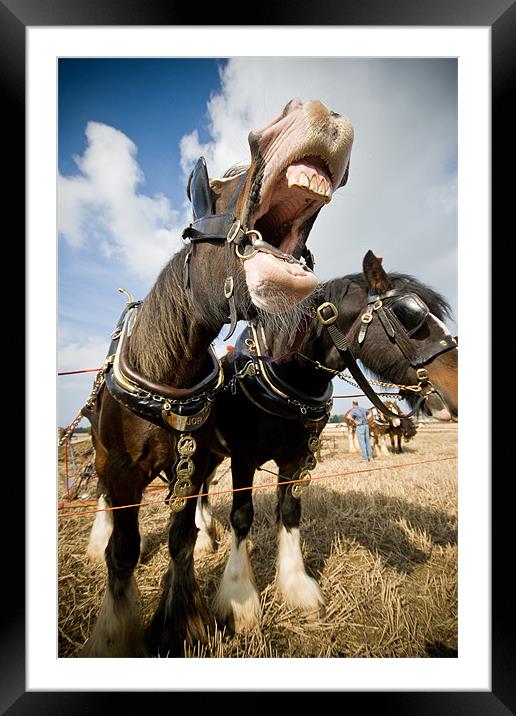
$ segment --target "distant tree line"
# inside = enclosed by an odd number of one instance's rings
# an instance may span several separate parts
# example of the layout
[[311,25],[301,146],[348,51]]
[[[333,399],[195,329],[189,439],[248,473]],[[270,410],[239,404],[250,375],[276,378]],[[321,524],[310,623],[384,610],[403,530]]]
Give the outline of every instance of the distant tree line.
[[[83,427],[76,427],[74,431],[74,433],[87,434],[91,434],[91,426],[85,426]],[[60,427],[58,429],[59,434],[64,434],[66,428]]]

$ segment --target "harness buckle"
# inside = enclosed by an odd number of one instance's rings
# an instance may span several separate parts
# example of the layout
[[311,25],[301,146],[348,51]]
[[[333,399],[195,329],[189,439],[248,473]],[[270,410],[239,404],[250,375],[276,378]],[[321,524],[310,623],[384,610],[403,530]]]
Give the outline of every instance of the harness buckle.
[[235,220],[237,221],[234,221],[229,230],[227,236],[227,241],[230,243],[235,240],[238,234],[241,229],[241,225],[240,220]]
[[429,379],[428,371],[424,368],[420,368],[416,370],[416,375],[418,379],[421,382],[426,381],[430,380]]
[[225,298],[229,300],[232,297],[234,289],[234,280],[232,276],[230,276],[225,279],[224,286],[224,294]]
[[[338,317],[338,311],[336,307],[333,303],[329,302],[323,302],[316,310],[316,314],[318,319],[322,325],[326,326],[335,323]],[[333,313],[329,317],[325,318],[322,312],[328,309]]]

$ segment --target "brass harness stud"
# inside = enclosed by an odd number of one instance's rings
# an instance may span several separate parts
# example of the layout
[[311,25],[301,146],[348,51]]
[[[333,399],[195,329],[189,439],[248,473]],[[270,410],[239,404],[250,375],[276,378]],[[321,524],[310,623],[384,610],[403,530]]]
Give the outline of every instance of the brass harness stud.
[[318,435],[311,435],[308,440],[308,449],[309,451],[305,459],[304,466],[300,469],[298,480],[291,487],[291,494],[296,499],[300,499],[302,495],[306,490],[310,484],[311,478],[310,471],[316,468],[317,462],[316,454],[320,447],[320,440]]
[[176,450],[179,456],[179,459],[176,465],[176,479],[170,499],[169,506],[172,512],[178,512],[183,510],[187,503],[187,497],[192,494],[193,489],[193,485],[190,479],[196,469],[192,459],[197,447],[195,438],[189,434],[182,434],[177,443]]

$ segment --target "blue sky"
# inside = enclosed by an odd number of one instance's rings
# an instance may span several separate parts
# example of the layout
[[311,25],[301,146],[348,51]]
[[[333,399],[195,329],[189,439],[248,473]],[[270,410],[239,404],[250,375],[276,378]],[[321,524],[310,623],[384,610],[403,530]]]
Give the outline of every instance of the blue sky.
[[[190,217],[184,189],[188,171],[199,154],[206,156],[212,177],[219,175],[229,166],[248,159],[247,133],[271,120],[293,96],[318,99],[351,119],[356,130],[349,182],[322,211],[311,233],[310,244],[316,256],[320,280],[360,270],[362,257],[369,247],[384,258],[385,269],[410,273],[442,292],[457,309],[457,69],[455,59],[416,60],[301,59],[287,58],[176,59],[63,59],[59,61],[58,118],[59,301],[58,310],[58,370],[92,369],[102,364],[111,332],[125,300],[116,290],[120,285],[143,299],[166,259],[180,247],[179,233]],[[93,375],[58,377],[58,422],[67,425],[83,404],[90,391]],[[335,393],[351,393],[353,389],[338,381]],[[350,401],[336,401],[334,412],[342,412]]]

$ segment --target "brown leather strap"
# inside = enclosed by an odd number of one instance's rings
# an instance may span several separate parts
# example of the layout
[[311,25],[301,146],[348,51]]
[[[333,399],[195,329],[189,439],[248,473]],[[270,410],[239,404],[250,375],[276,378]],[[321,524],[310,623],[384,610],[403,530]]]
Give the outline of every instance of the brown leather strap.
[[209,374],[198,383],[188,388],[178,388],[152,381],[146,378],[136,371],[130,364],[128,358],[130,343],[130,337],[123,332],[120,337],[121,344],[119,357],[120,361],[120,368],[124,375],[139,386],[144,390],[174,400],[180,400],[202,392],[209,388],[211,384],[216,382],[219,374],[219,364],[211,346],[208,355],[212,363]]

